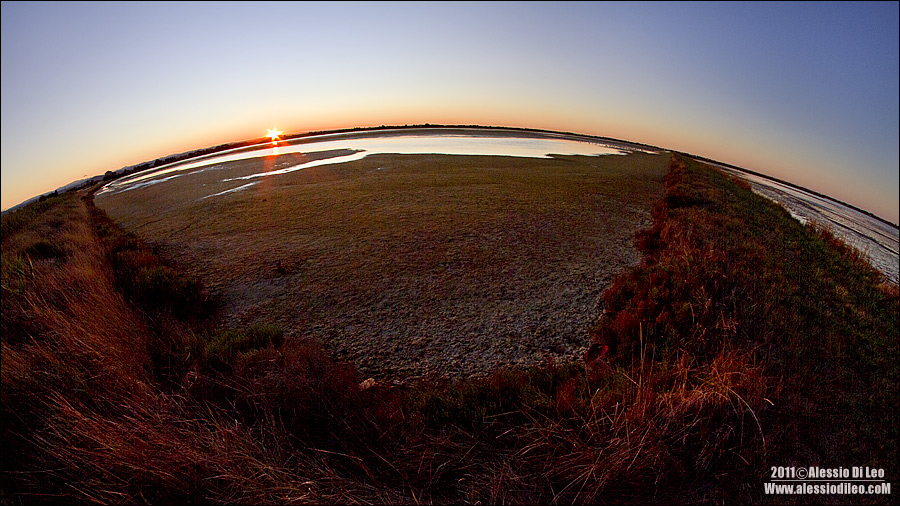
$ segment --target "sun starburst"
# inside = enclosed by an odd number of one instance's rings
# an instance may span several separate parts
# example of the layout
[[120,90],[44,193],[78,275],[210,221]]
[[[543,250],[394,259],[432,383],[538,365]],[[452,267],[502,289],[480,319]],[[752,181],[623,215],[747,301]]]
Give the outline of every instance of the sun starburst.
[[271,139],[273,144],[275,144],[279,139],[280,141],[280,137],[283,133],[283,132],[273,127],[272,129],[268,129],[267,136]]

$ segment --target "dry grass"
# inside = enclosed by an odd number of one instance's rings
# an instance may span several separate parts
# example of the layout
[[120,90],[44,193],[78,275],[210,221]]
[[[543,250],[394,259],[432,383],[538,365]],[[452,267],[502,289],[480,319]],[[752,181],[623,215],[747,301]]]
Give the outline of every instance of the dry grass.
[[[320,496],[302,477],[308,466],[288,465],[293,456],[283,450],[288,436],[279,432],[272,419],[249,426],[236,421],[234,413],[204,399],[191,397],[183,387],[164,386],[154,378],[153,349],[160,338],[179,343],[191,336],[191,325],[159,326],[159,307],[141,308],[128,302],[119,290],[109,257],[112,250],[94,231],[89,208],[76,195],[68,194],[36,214],[31,223],[3,236],[3,277],[2,406],[4,459],[2,497],[3,503],[75,501],[89,503],[252,502],[304,502]],[[160,334],[170,331],[182,332],[178,337]],[[28,253],[53,250],[53,255]]]
[[605,295],[607,312],[594,331],[596,340],[618,349],[620,360],[635,356],[641,334],[651,342],[658,358],[676,362],[685,352],[706,362],[727,347],[744,350],[781,386],[770,399],[773,404],[760,419],[773,449],[771,464],[850,466],[850,462],[867,462],[874,466],[895,469],[898,425],[893,406],[897,396],[898,297],[881,276],[859,253],[819,227],[802,227],[777,205],[754,196],[747,187],[691,160],[675,158],[667,177],[667,197],[655,210],[655,226],[640,236],[638,243],[645,255],[642,265],[622,275]]
[[[529,369],[501,369],[482,379],[360,389],[361,376],[350,364],[333,361],[321,347],[305,339],[281,339],[269,328],[224,332],[179,317],[129,284],[145,282],[127,270],[153,268],[159,260],[137,243],[120,250],[122,240],[75,195],[61,196],[3,235],[2,423],[4,428],[1,502],[160,503],[622,503],[767,502],[761,491],[770,465],[877,465],[894,477],[896,438],[897,331],[897,291],[880,285],[865,265],[843,255],[823,234],[805,229],[730,181],[685,162],[671,167],[666,200],[656,208],[654,227],[639,238],[646,260],[620,278],[607,294],[608,310],[596,336],[616,341],[612,359],[586,373],[584,363],[548,364]],[[134,262],[114,263],[115,251],[131,251]],[[811,329],[819,339],[789,333],[790,328]],[[172,279],[166,286],[178,292],[184,285]],[[790,264],[774,253],[803,258]],[[782,246],[761,245],[753,240],[771,240]]]

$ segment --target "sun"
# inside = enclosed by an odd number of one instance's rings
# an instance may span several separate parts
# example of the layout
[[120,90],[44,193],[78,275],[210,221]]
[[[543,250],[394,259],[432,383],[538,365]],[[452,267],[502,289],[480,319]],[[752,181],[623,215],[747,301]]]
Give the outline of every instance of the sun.
[[271,138],[273,144],[277,143],[278,140],[280,140],[280,136],[284,133],[276,128],[271,128],[273,129],[268,129],[267,137]]

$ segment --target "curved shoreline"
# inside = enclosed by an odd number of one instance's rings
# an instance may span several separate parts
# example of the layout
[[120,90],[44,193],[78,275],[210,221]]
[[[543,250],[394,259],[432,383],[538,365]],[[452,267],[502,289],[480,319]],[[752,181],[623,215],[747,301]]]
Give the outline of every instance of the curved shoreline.
[[[639,152],[623,156],[563,156],[544,159],[495,156],[422,155],[373,155],[360,160],[281,174],[249,189],[198,202],[191,197],[204,173],[140,189],[140,195],[98,195],[96,201],[116,222],[179,259],[226,301],[226,326],[239,327],[260,323],[278,324],[289,337],[318,339],[336,358],[352,360],[363,373],[386,380],[429,376],[464,377],[487,374],[501,365],[529,365],[550,358],[568,360],[578,357],[589,339],[585,328],[600,314],[599,297],[614,275],[640,260],[631,243],[635,232],[649,225],[650,207],[661,195],[667,157]],[[254,173],[263,161],[243,160],[217,172]]]

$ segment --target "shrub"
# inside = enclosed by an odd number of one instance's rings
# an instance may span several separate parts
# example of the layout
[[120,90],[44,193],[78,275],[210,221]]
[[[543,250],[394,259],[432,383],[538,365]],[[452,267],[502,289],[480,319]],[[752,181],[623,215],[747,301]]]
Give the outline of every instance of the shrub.
[[206,370],[224,371],[233,369],[236,360],[242,355],[246,357],[262,349],[269,347],[277,348],[283,343],[283,331],[277,327],[269,325],[255,325],[247,328],[222,330],[211,334],[196,336],[188,340],[186,351],[189,360],[197,363],[201,369]]

